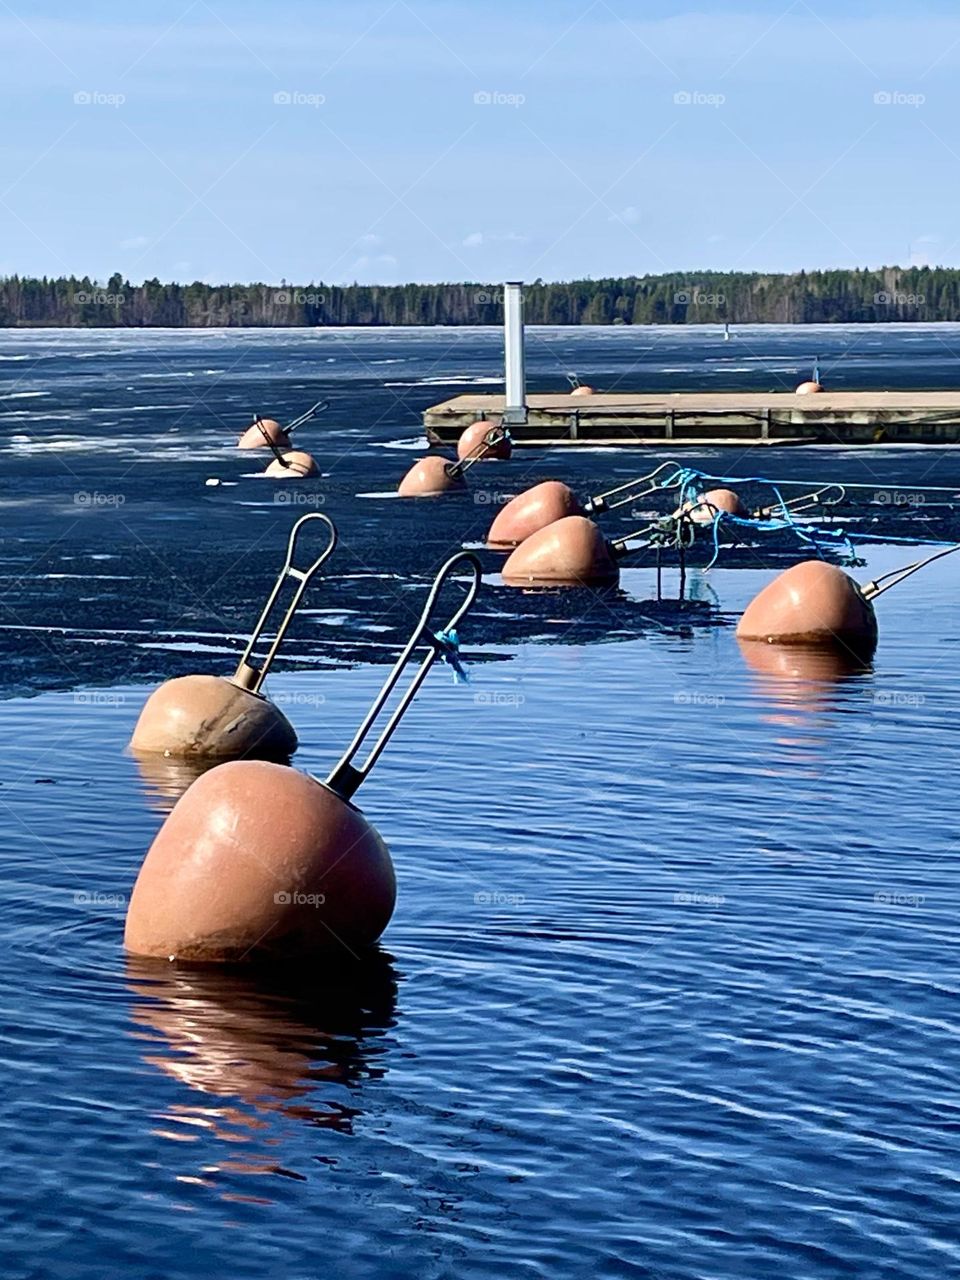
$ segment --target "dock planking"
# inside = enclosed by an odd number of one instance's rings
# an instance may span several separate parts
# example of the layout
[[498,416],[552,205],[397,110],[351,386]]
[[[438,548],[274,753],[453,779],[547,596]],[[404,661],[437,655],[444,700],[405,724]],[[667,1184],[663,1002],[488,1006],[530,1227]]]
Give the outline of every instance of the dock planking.
[[[803,396],[790,392],[746,393],[687,393],[663,394],[601,393],[572,397],[568,393],[532,394],[527,397],[527,422],[510,425],[516,447],[559,446],[645,446],[670,442],[674,445],[799,445],[806,444],[871,445],[879,443],[944,444],[960,443],[960,391],[835,391]],[[426,409],[423,420],[429,440],[436,444],[454,444],[464,429],[479,418],[501,419],[505,401],[503,395],[463,394]]]

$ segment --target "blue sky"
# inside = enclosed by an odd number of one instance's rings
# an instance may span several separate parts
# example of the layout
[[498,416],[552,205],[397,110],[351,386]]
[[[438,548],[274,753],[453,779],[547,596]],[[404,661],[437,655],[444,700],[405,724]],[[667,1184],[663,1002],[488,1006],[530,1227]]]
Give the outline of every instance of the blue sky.
[[1,0],[0,21],[4,57],[0,273],[156,276],[167,279],[364,282],[569,278],[705,268],[759,270],[960,261],[956,211],[960,202],[960,9],[948,3],[701,3],[695,7],[649,0],[513,0],[322,0],[153,0],[72,4]]

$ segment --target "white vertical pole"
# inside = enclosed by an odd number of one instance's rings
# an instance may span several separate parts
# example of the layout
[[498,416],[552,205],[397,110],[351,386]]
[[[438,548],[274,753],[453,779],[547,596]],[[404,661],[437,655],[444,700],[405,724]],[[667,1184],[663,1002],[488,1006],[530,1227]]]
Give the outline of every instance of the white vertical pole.
[[507,282],[504,286],[505,396],[504,422],[525,422],[527,417],[525,371],[523,305],[522,282]]

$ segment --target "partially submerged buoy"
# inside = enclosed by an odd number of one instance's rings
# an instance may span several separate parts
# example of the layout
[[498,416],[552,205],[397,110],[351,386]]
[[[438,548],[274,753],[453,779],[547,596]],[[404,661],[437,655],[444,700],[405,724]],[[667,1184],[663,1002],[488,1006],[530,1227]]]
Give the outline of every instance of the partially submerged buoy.
[[819,393],[823,391],[823,387],[821,383],[810,380],[802,383],[797,386],[794,393],[798,395],[803,395]]
[[[325,514],[314,512],[301,517],[294,525],[289,536],[286,559],[233,677],[204,674],[187,675],[168,680],[151,693],[140,714],[129,746],[133,752],[179,757],[287,759],[297,748],[296,731],[277,706],[259,692],[306,587],[336,546],[336,528]],[[292,562],[300,532],[307,523],[320,520],[329,532],[329,542],[320,556],[305,570],[295,569]],[[293,597],[260,666],[252,656],[288,576],[297,583]]]
[[549,479],[518,495],[503,507],[494,520],[487,536],[487,544],[494,547],[514,547],[539,530],[567,516],[582,514],[581,504],[571,489],[564,483]]
[[683,504],[680,512],[696,524],[711,524],[720,515],[726,514],[741,518],[747,518],[748,513],[738,494],[732,490],[724,488],[710,490]]
[[330,405],[326,400],[319,400],[285,426],[281,426],[276,420],[265,418],[258,414],[253,414],[253,424],[239,436],[237,447],[241,449],[271,448],[276,456],[280,450],[290,449],[292,432],[327,409]]
[[595,394],[594,388],[592,386],[585,384],[579,384],[570,390],[570,396],[577,397],[590,396]]
[[503,581],[511,587],[540,584],[589,586],[613,584],[619,580],[619,570],[612,552],[596,523],[581,515],[571,515],[560,519],[533,533],[514,550],[505,563],[502,572]]
[[[459,439],[457,446],[458,458],[463,461],[476,451],[480,454],[478,460],[508,460],[512,454],[512,445],[508,434],[500,429],[499,425],[487,419],[480,419],[464,430]],[[496,438],[496,443],[487,444],[487,437]]]
[[276,420],[256,417],[253,424],[240,435],[236,446],[240,449],[270,448],[272,446],[283,449],[288,449],[292,446],[290,439],[285,429]]
[[308,453],[301,451],[291,451],[274,458],[264,472],[264,476],[272,478],[297,479],[318,475],[318,469],[315,459]]
[[[418,625],[343,757],[323,783],[291,768],[264,762],[240,761],[220,765],[203,775],[179,800],[148,851],[134,887],[127,914],[124,943],[131,953],[162,959],[228,963],[300,961],[364,949],[377,941],[392,915],[396,897],[395,872],[384,840],[350,800],[380,755],[437,656],[451,656],[456,626],[476,598],[481,568],[475,556],[459,552],[438,573]],[[469,564],[472,574],[465,599],[440,633],[430,630],[430,616],[445,579],[461,564]],[[417,644],[426,642],[428,651],[361,766],[352,763],[396,685]]]
[[466,489],[466,483],[456,465],[438,455],[427,455],[414,464],[403,478],[398,487],[398,495],[402,497],[428,497]]
[[785,645],[841,646],[856,654],[871,653],[877,642],[877,620],[873,606],[857,582],[838,567],[819,560],[809,560],[795,565],[780,574],[759,593],[747,607],[737,628],[736,635],[739,640]]

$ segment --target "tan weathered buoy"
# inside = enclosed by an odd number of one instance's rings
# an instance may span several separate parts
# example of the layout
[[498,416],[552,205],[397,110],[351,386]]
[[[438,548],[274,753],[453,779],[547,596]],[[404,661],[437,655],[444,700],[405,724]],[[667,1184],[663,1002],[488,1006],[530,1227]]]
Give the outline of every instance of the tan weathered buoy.
[[560,519],[530,535],[511,553],[502,570],[503,582],[513,586],[540,584],[571,585],[602,585],[616,583],[619,578],[619,570],[611,550],[597,525],[584,516],[572,515]]
[[[308,583],[335,548],[337,539],[336,528],[325,514],[313,512],[298,519],[289,536],[286,559],[233,677],[200,674],[178,677],[163,683],[150,695],[141,712],[129,746],[133,752],[182,757],[287,759],[297,748],[296,731],[281,711],[259,692]],[[306,570],[295,569],[292,563],[298,537],[305,524],[319,519],[328,530],[329,541],[321,556]],[[294,596],[259,667],[252,656],[288,576],[297,583]]]
[[467,487],[461,472],[456,469],[456,465],[438,455],[427,455],[412,466],[402,480],[398,488],[398,495],[402,497],[421,497],[436,496],[447,492],[464,491]]
[[237,448],[242,449],[268,448],[272,445],[282,449],[288,449],[292,446],[290,439],[285,429],[275,420],[267,418],[255,418],[254,423],[242,433],[237,442]]
[[[512,445],[508,434],[500,429],[499,425],[487,419],[480,419],[464,430],[459,439],[457,447],[458,457],[461,461],[467,458],[476,451],[480,452],[477,460],[508,460],[512,454]],[[496,438],[496,442],[483,449],[487,435],[491,435]]]
[[360,812],[327,787],[292,768],[263,761],[231,761],[201,776],[177,803],[148,851],[130,900],[124,942],[130,952],[167,959],[228,962],[300,959],[340,948],[356,950],[376,942],[391,917],[397,895],[394,870],[385,843]]
[[263,475],[272,478],[298,479],[318,475],[318,468],[314,458],[308,453],[301,451],[284,452],[281,457],[275,457],[267,467]]
[[719,514],[727,514],[747,519],[748,513],[737,493],[729,489],[720,488],[707,491],[698,497],[683,504],[681,513],[688,516],[694,524],[712,524]]
[[823,392],[823,386],[819,382],[810,380],[802,383],[797,386],[795,390],[795,394],[800,395],[814,394]]
[[859,654],[872,651],[877,641],[877,621],[873,606],[855,581],[838,567],[819,560],[810,560],[795,565],[780,574],[755,597],[744,612],[736,631],[737,639],[789,645],[837,645]]
[[595,394],[594,388],[592,386],[585,384],[579,384],[572,388],[569,395],[576,397],[590,396]]
[[[388,923],[395,904],[396,884],[391,858],[381,837],[350,800],[371,770],[438,655],[455,660],[455,628],[475,599],[481,578],[478,558],[461,552],[446,563],[435,580],[416,628],[341,760],[323,783],[291,768],[264,762],[239,761],[221,765],[204,774],[180,799],[149,849],[132,893],[126,921],[125,947],[135,954],[167,959],[213,962],[301,961],[345,951],[353,953],[374,943]],[[462,564],[469,564],[472,574],[466,596],[442,631],[430,630],[430,616],[445,579]],[[429,649],[361,766],[352,762],[385,706],[416,646],[425,643]]]
[[514,547],[539,530],[567,516],[582,514],[581,504],[571,489],[564,483],[549,479],[518,495],[503,507],[494,520],[487,536],[488,545],[498,547]]

